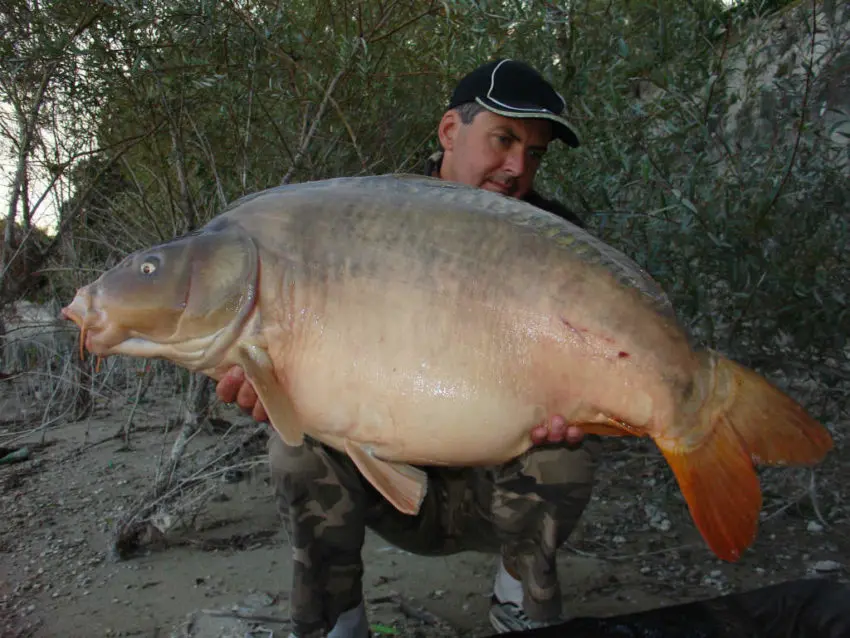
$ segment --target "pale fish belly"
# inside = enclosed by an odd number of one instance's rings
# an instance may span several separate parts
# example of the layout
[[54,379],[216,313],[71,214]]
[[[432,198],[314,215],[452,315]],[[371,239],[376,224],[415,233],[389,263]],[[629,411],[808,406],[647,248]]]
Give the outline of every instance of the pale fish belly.
[[353,384],[349,391],[328,396],[323,392],[298,394],[299,405],[307,409],[325,406],[320,416],[305,433],[338,449],[342,449],[345,437],[360,444],[382,459],[425,465],[446,465],[459,466],[486,465],[504,462],[524,452],[530,445],[529,433],[532,425],[542,419],[545,408],[502,394],[471,393],[446,399],[435,394],[425,394],[412,401],[400,396],[388,397],[386,403],[364,401],[363,397],[376,390],[366,384]]
[[[454,299],[451,309],[442,306],[429,294],[406,290],[404,296],[373,292],[364,287],[354,292],[337,290],[320,302],[314,297],[305,305],[289,335],[290,347],[272,357],[285,368],[289,393],[306,433],[339,449],[346,437],[371,448],[380,458],[426,464],[473,465],[503,461],[522,453],[530,444],[530,429],[542,420],[550,410],[551,389],[541,384],[534,368],[542,342],[527,320],[520,326],[508,312],[485,312],[475,305],[465,308]],[[269,335],[269,343],[285,343],[281,336]]]
[[[599,358],[573,359],[553,357],[550,349],[542,348],[527,357],[508,356],[500,361],[482,360],[475,374],[467,374],[471,362],[450,351],[435,359],[424,360],[421,353],[390,348],[373,351],[369,358],[360,358],[356,348],[347,350],[330,343],[315,349],[295,367],[290,388],[294,402],[311,436],[341,450],[345,437],[365,446],[382,459],[429,465],[486,465],[504,462],[528,450],[532,426],[557,413],[572,423],[589,422],[606,423],[608,417],[627,420],[631,425],[649,431],[657,406],[667,404],[662,387],[654,393],[644,374],[629,364]],[[364,342],[355,338],[348,343]]]

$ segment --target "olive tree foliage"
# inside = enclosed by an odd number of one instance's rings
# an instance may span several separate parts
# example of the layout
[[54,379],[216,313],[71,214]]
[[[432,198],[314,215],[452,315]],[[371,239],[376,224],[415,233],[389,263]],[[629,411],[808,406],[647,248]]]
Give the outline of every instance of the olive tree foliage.
[[[584,136],[584,148],[558,157],[546,167],[543,183],[582,213],[593,231],[633,257],[665,286],[679,314],[699,342],[759,368],[797,374],[802,370],[847,397],[850,259],[846,247],[850,239],[848,137],[850,133],[850,94],[843,80],[850,57],[850,12],[844,2],[794,2],[768,14],[720,11],[708,3],[645,3],[639,16],[624,3],[610,3],[576,16],[551,14],[546,19],[560,26],[568,79],[561,86]],[[580,36],[571,32],[570,23],[582,26]]]
[[448,65],[438,60],[424,62],[420,46],[425,35],[439,41],[433,31],[443,7],[438,3],[207,3],[187,2],[116,3],[118,30],[104,35],[96,45],[112,68],[122,69],[113,80],[95,132],[104,142],[156,130],[121,159],[123,187],[105,194],[101,209],[88,211],[86,230],[92,244],[104,245],[104,238],[114,238],[118,254],[195,229],[240,196],[283,183],[347,174],[383,172],[421,162],[420,152],[433,131],[433,117],[440,107],[434,96],[445,92]]
[[[23,1],[3,3],[0,9],[0,147],[3,153],[2,168],[5,222],[0,279],[0,297],[5,304],[23,294],[31,294],[39,279],[28,276],[43,267],[48,257],[56,252],[59,241],[45,241],[37,225],[46,223],[60,206],[67,207],[72,196],[85,197],[89,184],[73,180],[71,172],[93,157],[103,157],[104,166],[116,161],[121,153],[120,143],[109,149],[97,149],[98,140],[92,133],[103,97],[102,89],[109,78],[97,73],[87,52],[93,31],[109,27],[104,24],[109,12],[108,5],[82,0],[41,4]],[[21,277],[19,262],[24,260],[31,266]]]
[[[0,7],[0,146],[2,150],[3,238],[0,248],[0,326],[3,370],[7,373],[27,370],[39,362],[46,364],[40,373],[48,377],[68,368],[77,382],[51,385],[43,422],[56,422],[56,404],[63,417],[77,418],[88,412],[91,404],[87,393],[77,391],[82,371],[78,361],[71,366],[59,359],[69,344],[51,323],[41,319],[48,310],[38,312],[24,304],[13,303],[23,297],[43,302],[49,293],[49,278],[45,276],[45,267],[59,246],[58,236],[48,237],[38,225],[71,194],[70,184],[64,178],[68,169],[92,153],[91,138],[80,125],[93,122],[98,83],[85,75],[85,57],[78,54],[86,45],[88,33],[103,16],[103,9],[94,3],[72,1],[42,5],[24,1],[3,3]],[[59,395],[66,399],[53,401]]]
[[[846,383],[847,286],[848,194],[847,108],[850,100],[839,80],[848,60],[848,10],[839,1],[743,2],[731,10],[716,0],[551,0],[283,1],[114,0],[106,2],[23,3],[33,23],[52,29],[41,41],[52,50],[26,54],[51,73],[41,106],[69,114],[55,127],[69,143],[85,140],[86,155],[65,154],[59,166],[67,188],[61,207],[64,251],[54,254],[52,284],[66,299],[74,287],[132,250],[197,228],[240,196],[280,184],[335,176],[421,170],[423,160],[437,148],[435,129],[455,82],[474,66],[497,57],[517,57],[535,64],[567,99],[569,114],[581,131],[583,147],[569,150],[554,142],[541,171],[539,187],[577,210],[592,231],[626,252],[661,282],[696,339],[755,366],[807,367],[827,384]],[[31,97],[37,95],[41,75],[35,70],[26,77]],[[45,130],[46,121],[38,120],[34,140]]]

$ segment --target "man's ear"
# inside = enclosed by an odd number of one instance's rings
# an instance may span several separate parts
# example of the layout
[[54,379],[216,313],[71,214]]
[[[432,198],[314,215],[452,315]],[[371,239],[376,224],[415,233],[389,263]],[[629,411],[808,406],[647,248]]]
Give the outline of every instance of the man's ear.
[[457,133],[462,123],[459,113],[455,109],[450,109],[443,114],[438,126],[438,137],[441,145],[444,151],[452,151]]

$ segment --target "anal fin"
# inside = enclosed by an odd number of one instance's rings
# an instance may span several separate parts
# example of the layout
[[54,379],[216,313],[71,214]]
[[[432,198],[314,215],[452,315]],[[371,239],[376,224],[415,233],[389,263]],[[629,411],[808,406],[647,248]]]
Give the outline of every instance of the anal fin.
[[300,425],[296,411],[288,395],[277,379],[272,362],[266,351],[256,345],[241,347],[239,364],[244,370],[247,378],[253,386],[268,415],[270,423],[279,434],[284,442],[290,446],[300,446],[303,442],[303,430]]
[[346,438],[344,446],[346,451],[364,477],[400,512],[411,515],[417,514],[427,491],[427,474],[422,470],[408,464],[391,462],[376,458],[359,444]]
[[596,422],[582,422],[570,424],[580,428],[586,434],[615,437],[628,436],[642,437],[648,434],[644,431],[634,427],[627,423],[611,417],[604,417],[604,421]]

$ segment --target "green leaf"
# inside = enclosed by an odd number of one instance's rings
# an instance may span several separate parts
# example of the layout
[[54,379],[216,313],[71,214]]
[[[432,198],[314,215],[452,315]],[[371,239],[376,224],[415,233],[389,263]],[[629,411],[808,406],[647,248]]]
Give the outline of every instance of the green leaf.
[[398,635],[399,633],[397,629],[393,627],[379,623],[374,623],[369,626],[373,632],[384,635]]
[[695,206],[690,200],[686,198],[682,198],[681,203],[692,212],[695,214],[699,213],[698,212]]

